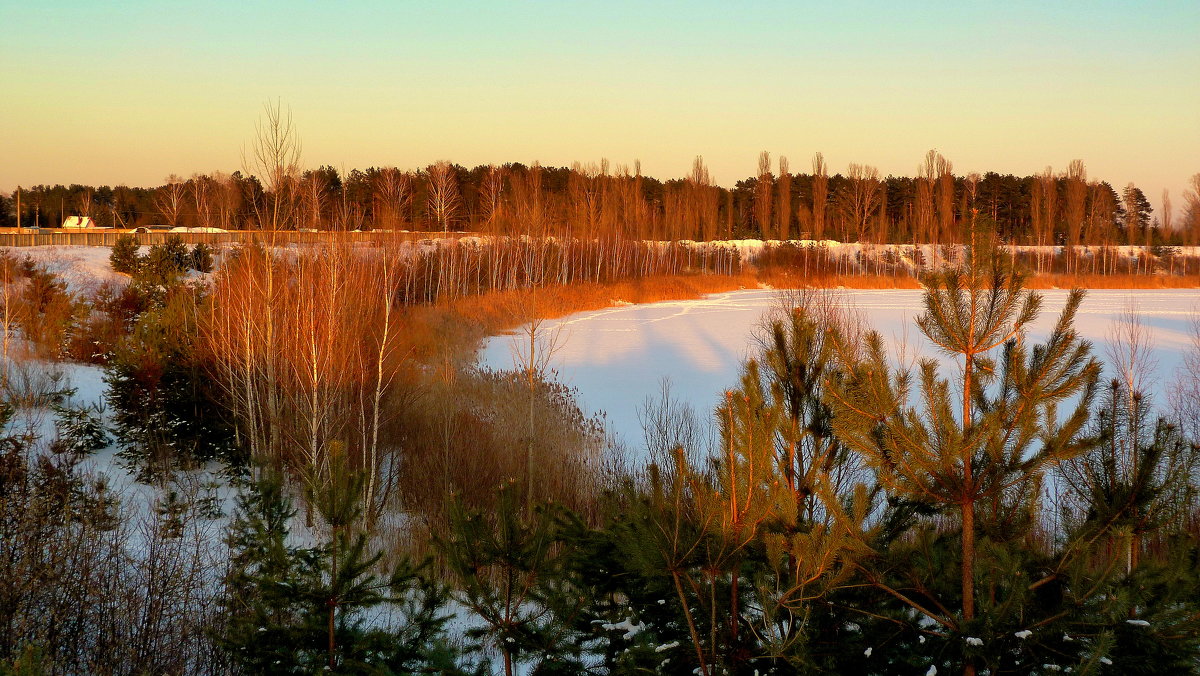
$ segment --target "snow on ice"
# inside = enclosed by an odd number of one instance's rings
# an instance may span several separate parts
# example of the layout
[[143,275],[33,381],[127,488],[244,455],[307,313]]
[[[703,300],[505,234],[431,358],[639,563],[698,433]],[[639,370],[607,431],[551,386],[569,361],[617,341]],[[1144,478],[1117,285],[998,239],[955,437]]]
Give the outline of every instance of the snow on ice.
[[[757,289],[715,294],[702,299],[615,307],[568,316],[545,325],[547,333],[562,327],[552,365],[562,382],[579,390],[580,405],[587,414],[605,413],[607,428],[639,458],[643,437],[637,413],[646,400],[658,396],[663,378],[670,381],[673,396],[689,404],[703,417],[717,405],[724,390],[736,385],[741,362],[754,351],[752,335],[762,316],[779,297],[776,291]],[[1103,359],[1106,338],[1115,321],[1133,301],[1144,325],[1151,333],[1160,379],[1166,388],[1181,362],[1183,352],[1190,344],[1190,323],[1200,308],[1200,290],[1091,290],[1077,315],[1076,330],[1094,345],[1093,353]],[[920,290],[838,290],[839,302],[856,309],[892,346],[907,344],[904,360],[937,355],[912,323],[922,310]],[[1067,298],[1067,290],[1043,290],[1043,311],[1029,332],[1031,340],[1043,340],[1051,330]],[[518,337],[501,335],[488,341],[479,354],[480,364],[493,368],[512,368]]]

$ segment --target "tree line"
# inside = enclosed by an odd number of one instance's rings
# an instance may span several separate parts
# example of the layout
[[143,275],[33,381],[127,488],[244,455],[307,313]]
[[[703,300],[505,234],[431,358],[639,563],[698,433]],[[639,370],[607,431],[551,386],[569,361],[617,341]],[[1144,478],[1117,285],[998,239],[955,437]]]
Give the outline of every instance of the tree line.
[[[607,160],[556,168],[514,163],[469,168],[443,161],[412,171],[389,166],[341,171],[329,165],[301,171],[297,157],[283,164],[278,157],[251,170],[170,177],[159,187],[40,185],[21,189],[20,224],[56,227],[69,215],[89,216],[103,227],[129,228],[153,224],[247,230],[265,229],[358,230],[362,229],[463,230],[508,234],[606,236],[661,240],[768,239],[826,239],[879,243],[961,243],[974,215],[994,220],[1001,236],[1010,243],[1040,245],[1116,245],[1195,244],[1200,242],[1200,174],[1193,177],[1178,216],[1167,193],[1162,196],[1162,211],[1156,216],[1149,198],[1133,183],[1120,188],[1089,177],[1083,161],[1073,160],[1063,172],[1047,169],[1030,177],[996,173],[956,175],[951,161],[931,150],[912,176],[881,176],[875,167],[854,163],[834,174],[819,152],[803,171],[794,171],[787,158],[760,154],[757,171],[729,188],[715,184],[701,156],[685,178],[663,180],[641,174],[640,164],[612,166]],[[16,192],[0,198],[0,227],[17,225]]]

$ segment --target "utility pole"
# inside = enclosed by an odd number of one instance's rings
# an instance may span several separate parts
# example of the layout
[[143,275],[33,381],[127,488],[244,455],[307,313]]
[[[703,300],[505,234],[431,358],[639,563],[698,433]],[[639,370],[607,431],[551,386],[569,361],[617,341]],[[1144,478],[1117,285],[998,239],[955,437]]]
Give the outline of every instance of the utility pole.
[[18,185],[16,192],[16,219],[18,231],[21,226],[20,220],[21,216],[20,188]]

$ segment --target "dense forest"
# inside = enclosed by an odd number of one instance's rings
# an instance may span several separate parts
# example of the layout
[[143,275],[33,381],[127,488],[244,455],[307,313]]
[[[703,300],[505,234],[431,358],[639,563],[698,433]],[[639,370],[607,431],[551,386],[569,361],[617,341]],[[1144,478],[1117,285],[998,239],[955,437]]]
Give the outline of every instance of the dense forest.
[[[58,227],[68,215],[92,216],[100,226],[126,228],[152,224],[240,229],[398,229],[590,236],[600,234],[655,240],[774,239],[821,239],[881,243],[959,243],[974,214],[994,221],[1002,238],[1012,243],[1046,245],[1103,244],[1195,244],[1200,242],[1200,175],[1195,176],[1177,219],[1165,194],[1163,214],[1156,218],[1150,200],[1133,183],[1118,189],[1104,181],[1089,179],[1084,163],[1076,160],[1063,172],[1046,171],[1029,177],[995,173],[955,175],[950,161],[931,150],[913,176],[881,176],[873,167],[852,163],[845,172],[831,173],[819,152],[806,171],[793,171],[786,157],[760,156],[757,172],[728,188],[715,185],[699,156],[687,178],[664,180],[642,175],[639,165],[612,167],[607,160],[565,167],[513,164],[464,167],[443,161],[412,172],[386,166],[342,171],[330,166],[302,171],[292,164],[276,176],[268,166],[263,177],[241,172],[171,176],[159,187],[42,185],[21,189],[20,224]],[[0,226],[16,226],[16,193],[0,198]]]

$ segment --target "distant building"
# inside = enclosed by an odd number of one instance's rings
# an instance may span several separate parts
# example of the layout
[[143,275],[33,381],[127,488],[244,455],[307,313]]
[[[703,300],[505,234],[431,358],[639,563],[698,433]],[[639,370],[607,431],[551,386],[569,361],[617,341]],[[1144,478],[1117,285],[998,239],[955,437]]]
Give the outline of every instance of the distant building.
[[97,227],[94,221],[91,217],[77,216],[73,216],[67,218],[63,223],[61,227],[65,229],[74,229],[95,228]]

